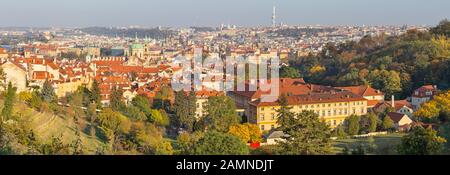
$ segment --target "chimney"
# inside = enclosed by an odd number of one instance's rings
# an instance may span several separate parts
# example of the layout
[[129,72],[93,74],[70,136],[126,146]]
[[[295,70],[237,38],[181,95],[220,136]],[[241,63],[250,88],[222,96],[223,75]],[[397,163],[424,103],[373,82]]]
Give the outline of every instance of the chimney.
[[391,104],[392,108],[395,108],[395,96],[393,95],[392,94],[391,101],[392,99]]

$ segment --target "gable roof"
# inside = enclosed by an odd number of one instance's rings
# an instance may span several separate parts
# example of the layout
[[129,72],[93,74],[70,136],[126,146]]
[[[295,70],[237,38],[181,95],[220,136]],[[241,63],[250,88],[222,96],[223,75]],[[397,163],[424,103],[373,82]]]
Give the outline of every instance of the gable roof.
[[341,87],[336,87],[336,88],[353,92],[354,93],[363,96],[377,96],[384,95],[384,93],[379,90],[373,88],[367,85],[363,85],[359,86],[355,86]]
[[386,115],[389,117],[396,123],[400,122],[404,117],[408,117],[407,115],[398,113],[396,112],[390,112]]

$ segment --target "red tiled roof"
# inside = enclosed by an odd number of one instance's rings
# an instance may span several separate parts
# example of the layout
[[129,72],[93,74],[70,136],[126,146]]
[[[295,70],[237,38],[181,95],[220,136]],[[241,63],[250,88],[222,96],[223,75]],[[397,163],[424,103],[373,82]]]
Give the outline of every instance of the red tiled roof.
[[350,91],[356,94],[363,96],[377,96],[384,95],[384,93],[369,86],[363,85],[359,86],[355,86],[341,87],[336,87],[336,88],[345,90]]
[[[431,97],[435,95],[438,91],[437,87],[433,85],[427,85],[423,86],[415,90],[412,96],[415,97],[421,98],[426,97]],[[431,95],[428,95],[425,93],[430,92],[431,92]]]
[[38,80],[42,80],[49,79],[53,78],[53,75],[48,72],[44,71],[34,71],[32,77],[33,79]]

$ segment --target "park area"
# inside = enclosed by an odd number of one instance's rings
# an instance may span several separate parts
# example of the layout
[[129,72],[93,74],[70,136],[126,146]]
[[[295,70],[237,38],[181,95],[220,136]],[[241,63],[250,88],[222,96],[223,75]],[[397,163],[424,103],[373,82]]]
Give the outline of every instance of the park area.
[[401,138],[406,134],[400,133],[390,133],[392,134],[385,135],[375,136],[363,138],[357,138],[341,139],[333,141],[333,153],[336,154],[351,154],[349,155],[355,154],[360,155],[364,154],[365,155],[397,155],[397,147],[401,142]]

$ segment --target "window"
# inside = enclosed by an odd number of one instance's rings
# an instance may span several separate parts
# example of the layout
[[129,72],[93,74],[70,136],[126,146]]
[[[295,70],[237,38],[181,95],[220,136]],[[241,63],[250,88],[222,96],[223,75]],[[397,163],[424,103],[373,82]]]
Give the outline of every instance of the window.
[[264,131],[265,130],[265,126],[263,125],[261,125],[261,130]]
[[265,119],[264,115],[261,115],[260,119],[262,120],[260,121],[264,121]]
[[325,116],[326,115],[326,111],[324,109],[322,112],[322,116]]
[[328,116],[331,116],[331,110],[328,110]]
[[272,114],[272,120],[276,120],[276,118],[275,114]]

